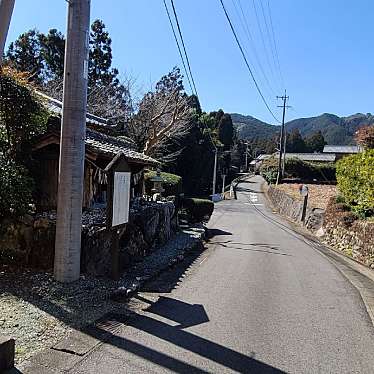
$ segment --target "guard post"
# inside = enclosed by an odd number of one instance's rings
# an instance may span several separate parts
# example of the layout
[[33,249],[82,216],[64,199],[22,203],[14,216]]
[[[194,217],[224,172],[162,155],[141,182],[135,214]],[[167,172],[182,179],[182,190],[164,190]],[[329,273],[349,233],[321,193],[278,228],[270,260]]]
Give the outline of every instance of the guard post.
[[123,153],[119,152],[107,166],[105,169],[107,176],[107,200],[106,223],[107,229],[111,235],[110,245],[111,263],[111,278],[117,281],[120,277],[120,259],[119,236],[120,232],[125,230],[128,222],[129,214],[130,192],[131,173],[130,168]]

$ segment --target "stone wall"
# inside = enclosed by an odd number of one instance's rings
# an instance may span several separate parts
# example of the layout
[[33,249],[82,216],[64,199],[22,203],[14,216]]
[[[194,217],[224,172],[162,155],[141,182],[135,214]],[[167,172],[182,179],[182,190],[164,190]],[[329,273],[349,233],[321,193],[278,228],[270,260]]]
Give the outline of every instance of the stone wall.
[[[24,266],[48,270],[53,268],[56,216],[55,211],[34,216],[26,216],[16,220],[3,220],[0,224],[0,263],[13,264],[19,266]],[[130,210],[129,222],[126,228],[120,230],[120,267],[122,271],[130,264],[149,254],[153,249],[169,240],[177,228],[175,208],[173,202],[154,203],[148,202]],[[82,271],[93,275],[108,276],[110,269],[110,253],[111,233],[105,228],[105,210],[98,209],[85,212],[82,219],[82,244],[81,265]]]
[[[175,208],[173,202],[166,202],[164,203],[148,203],[131,212],[129,222],[125,229],[121,229],[119,233],[120,257],[120,270],[126,269],[130,264],[139,260],[151,253],[154,249],[168,241],[176,230]],[[98,227],[92,226],[83,230],[82,235],[82,271],[93,275],[108,276],[110,271],[111,261],[110,253],[111,233],[104,227]]]
[[324,232],[323,240],[328,244],[355,259],[374,269],[374,222],[356,219],[351,212],[344,210],[343,204],[336,204],[332,199],[328,205],[323,226]]
[[[276,209],[279,213],[297,222],[301,222],[301,219],[303,204],[301,201],[297,200],[289,195],[273,186],[269,186],[267,193],[270,200],[272,204]],[[316,231],[321,228],[323,223],[324,217],[324,210],[316,208],[307,208],[305,220],[305,227],[312,231]]]

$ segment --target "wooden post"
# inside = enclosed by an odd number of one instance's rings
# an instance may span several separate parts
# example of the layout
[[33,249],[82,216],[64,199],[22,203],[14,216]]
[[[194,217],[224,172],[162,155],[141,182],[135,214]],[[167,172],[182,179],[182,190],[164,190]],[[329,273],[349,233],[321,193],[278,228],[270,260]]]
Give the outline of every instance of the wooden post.
[[301,221],[302,222],[304,223],[306,215],[308,199],[308,194],[304,196],[302,212]]
[[110,250],[111,256],[111,278],[114,280],[118,280],[120,277],[120,255],[119,240],[119,230],[112,230],[111,233],[112,233],[111,240],[111,252]]
[[[121,275],[120,258],[120,254],[119,235],[121,229],[126,229],[128,217],[124,219],[124,221],[114,223],[113,214],[116,202],[115,201],[114,191],[115,187],[115,173],[129,173],[130,169],[125,157],[120,152],[108,165],[105,170],[108,176],[107,193],[107,212],[106,216],[107,224],[106,222],[107,229],[110,234],[110,241],[111,273],[110,275],[113,280],[119,280]],[[123,191],[123,193],[128,193],[128,199],[130,196],[130,190],[128,191]]]

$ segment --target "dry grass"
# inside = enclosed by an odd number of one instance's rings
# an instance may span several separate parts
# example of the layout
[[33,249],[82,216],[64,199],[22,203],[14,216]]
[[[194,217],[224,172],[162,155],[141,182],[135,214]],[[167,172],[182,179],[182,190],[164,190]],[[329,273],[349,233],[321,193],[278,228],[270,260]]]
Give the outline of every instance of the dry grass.
[[[315,208],[326,209],[328,201],[331,197],[335,197],[337,194],[337,190],[336,186],[332,185],[325,185],[312,184],[308,185],[309,193],[308,206]],[[289,184],[285,183],[277,186],[277,188],[283,191],[289,195],[297,199],[302,200],[302,197],[299,192],[299,188],[300,184]]]

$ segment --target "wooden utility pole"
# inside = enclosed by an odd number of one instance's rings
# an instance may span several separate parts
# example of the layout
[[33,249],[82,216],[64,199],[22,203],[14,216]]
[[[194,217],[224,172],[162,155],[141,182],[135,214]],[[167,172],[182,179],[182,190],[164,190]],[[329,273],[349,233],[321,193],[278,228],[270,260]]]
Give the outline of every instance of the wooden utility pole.
[[282,167],[282,158],[284,158],[284,163],[285,161],[286,145],[286,137],[285,120],[285,116],[286,108],[289,108],[286,104],[289,98],[286,94],[286,89],[285,92],[283,96],[278,96],[275,98],[284,100],[283,101],[283,105],[277,107],[282,107],[283,109],[282,123],[281,130],[279,146],[279,152],[278,171],[276,184],[280,183],[283,177],[284,173],[284,164]]
[[248,142],[244,144],[246,144],[245,159],[245,172],[249,171],[248,170],[248,143]]
[[5,45],[6,40],[12,15],[14,7],[15,1],[16,0],[0,0],[0,64],[1,64],[4,51]]
[[88,62],[89,25],[90,15],[90,0],[68,0],[67,36],[65,51],[63,99],[63,110],[61,132],[59,170],[59,180],[57,214],[54,271],[55,279],[61,282],[71,282],[77,280],[80,274],[81,232],[84,167],[86,120]]

